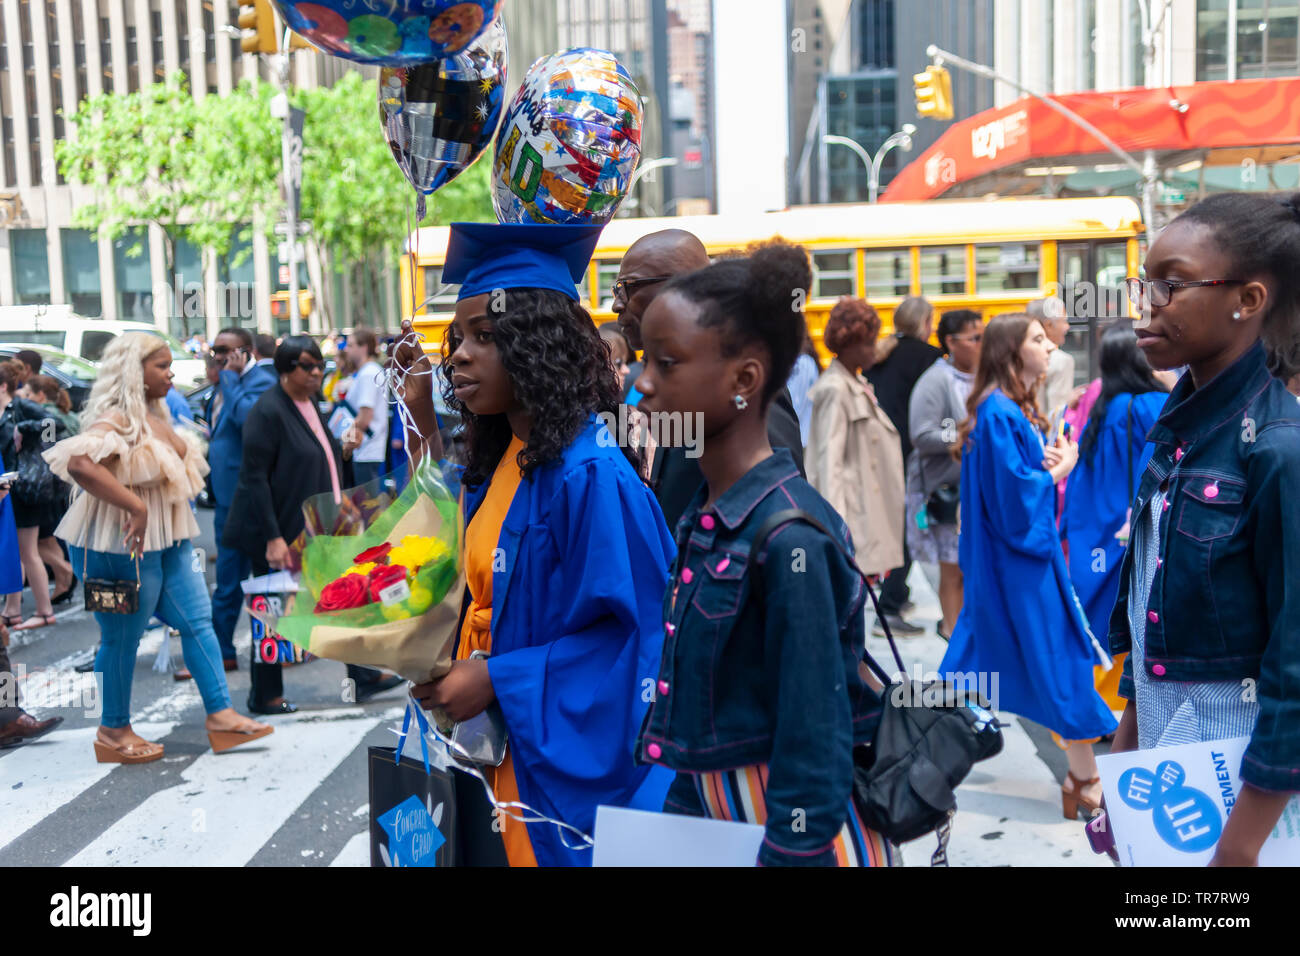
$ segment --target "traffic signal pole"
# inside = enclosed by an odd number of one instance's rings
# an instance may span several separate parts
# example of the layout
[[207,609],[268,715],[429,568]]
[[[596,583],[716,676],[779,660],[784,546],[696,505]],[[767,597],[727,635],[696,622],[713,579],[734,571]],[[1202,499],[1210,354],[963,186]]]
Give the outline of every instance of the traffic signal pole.
[[937,66],[951,64],[980,76],[1007,84],[1023,94],[1036,98],[1094,137],[1141,177],[1143,217],[1149,231],[1154,227],[1154,200],[1157,177],[1157,171],[1154,156],[1148,155],[1144,164],[1140,162],[1087,120],[1055,99],[1039,93],[981,64],[974,63],[931,44],[927,49],[927,54]]

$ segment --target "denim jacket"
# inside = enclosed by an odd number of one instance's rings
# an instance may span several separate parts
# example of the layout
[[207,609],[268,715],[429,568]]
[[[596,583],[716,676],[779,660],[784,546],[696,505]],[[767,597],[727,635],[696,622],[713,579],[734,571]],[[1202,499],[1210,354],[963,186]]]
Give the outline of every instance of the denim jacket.
[[[763,865],[834,865],[832,843],[846,820],[852,785],[852,745],[871,740],[879,720],[880,700],[860,679],[856,665],[864,649],[864,590],[861,577],[831,540],[804,521],[787,523],[772,533],[762,554],[749,554],[753,535],[772,512],[795,507],[806,510],[853,548],[844,522],[802,477],[788,451],[782,448],[749,471],[708,509],[703,509],[706,488],[699,491],[676,527],[679,554],[664,602],[665,639],[657,693],[642,726],[637,759],[679,771],[664,807],[669,812],[704,815],[691,774],[767,763],[770,778],[766,795],[767,833],[758,858]],[[753,561],[761,563],[762,595],[754,593]]]
[[[1178,382],[1147,439],[1153,450],[1132,507],[1136,521],[1155,493],[1165,493],[1169,507],[1160,527],[1159,556],[1147,607],[1144,665],[1151,681],[1196,681],[1243,680],[1243,693],[1256,692],[1261,712],[1240,771],[1243,781],[1273,791],[1300,791],[1300,567],[1300,406],[1267,369],[1264,348],[1258,343],[1232,365],[1197,390],[1187,374]],[[1130,548],[1122,561],[1118,598],[1109,623],[1109,643],[1114,654],[1131,650],[1131,636],[1127,610],[1134,557]],[[1118,693],[1131,700],[1134,693],[1130,657]]]

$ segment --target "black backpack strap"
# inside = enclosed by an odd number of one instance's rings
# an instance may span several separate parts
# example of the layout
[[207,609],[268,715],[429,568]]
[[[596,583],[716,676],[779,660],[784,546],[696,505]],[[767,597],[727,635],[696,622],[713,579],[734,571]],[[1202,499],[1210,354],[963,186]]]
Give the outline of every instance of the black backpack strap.
[[[774,512],[760,524],[751,542],[748,566],[758,580],[762,581],[758,558],[770,538],[780,527],[793,521],[800,521],[810,525],[827,537],[845,558],[851,568],[858,574],[872,602],[877,618],[881,622],[900,673],[906,674],[906,669],[885,617],[879,606],[878,599],[868,580],[841,541],[816,518],[803,509],[791,508]],[[864,648],[862,658],[886,687],[891,684],[892,679]]]

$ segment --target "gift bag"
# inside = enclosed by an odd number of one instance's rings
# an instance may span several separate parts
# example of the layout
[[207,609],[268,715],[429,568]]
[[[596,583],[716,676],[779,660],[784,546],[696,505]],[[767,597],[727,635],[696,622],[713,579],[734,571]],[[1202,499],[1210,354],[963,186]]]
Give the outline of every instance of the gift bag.
[[453,772],[432,766],[427,774],[421,760],[404,755],[395,763],[396,747],[369,747],[368,755],[371,867],[426,867],[455,865],[459,840],[457,834],[457,806]]

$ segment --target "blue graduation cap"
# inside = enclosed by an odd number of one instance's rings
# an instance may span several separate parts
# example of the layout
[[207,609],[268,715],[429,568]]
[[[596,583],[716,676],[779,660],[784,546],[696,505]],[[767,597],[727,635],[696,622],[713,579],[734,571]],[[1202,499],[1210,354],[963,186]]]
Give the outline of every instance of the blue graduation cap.
[[496,289],[539,288],[558,291],[577,301],[581,298],[576,287],[583,279],[603,229],[601,225],[466,223],[452,223],[442,279],[445,283],[460,283],[458,300],[490,292]]

